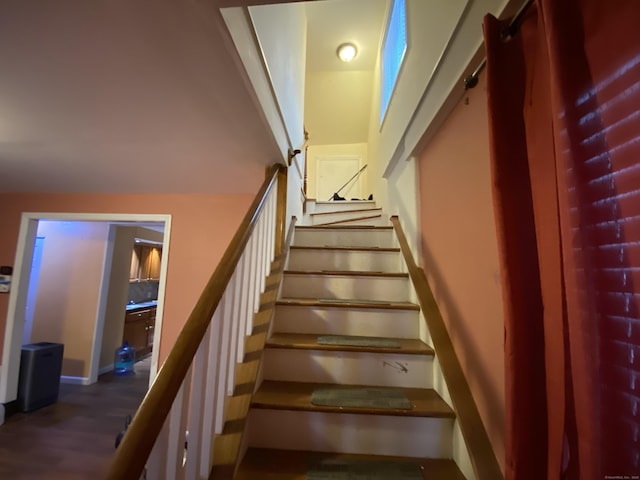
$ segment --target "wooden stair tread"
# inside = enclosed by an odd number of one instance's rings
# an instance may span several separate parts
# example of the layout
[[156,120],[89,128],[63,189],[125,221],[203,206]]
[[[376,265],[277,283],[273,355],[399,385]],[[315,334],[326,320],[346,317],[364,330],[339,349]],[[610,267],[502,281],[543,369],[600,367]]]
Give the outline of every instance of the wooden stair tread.
[[416,462],[422,467],[424,478],[430,480],[464,480],[464,477],[452,459],[433,459],[402,457],[345,454],[335,453],[302,451],[249,448],[235,477],[236,480],[305,480],[308,467],[323,460],[332,459],[359,460],[380,460]]
[[367,276],[378,277],[401,278],[408,278],[408,273],[398,272],[371,271],[335,270],[285,270],[283,275],[317,275],[340,276]]
[[381,206],[376,208],[353,209],[347,210],[338,210],[323,212],[314,212],[309,214],[309,216],[319,216],[354,213],[367,212],[382,211]]
[[304,298],[282,298],[276,301],[276,305],[285,306],[323,307],[342,308],[375,309],[406,310],[412,310],[417,311],[421,308],[416,304],[408,302],[373,302],[365,300],[354,299],[350,300],[324,299]]
[[381,353],[413,354],[434,356],[434,350],[419,339],[388,338],[400,344],[400,348],[396,348],[369,346],[362,347],[358,346],[336,345],[317,344],[318,337],[323,335],[315,334],[281,333],[274,333],[266,342],[266,348],[304,349],[310,350],[345,351],[353,351]]
[[394,252],[399,253],[401,249],[392,247],[375,247],[377,246],[368,247],[360,246],[362,247],[339,246],[309,246],[293,245],[289,248],[292,250],[318,250],[341,251],[354,251],[377,252]]
[[430,389],[393,387],[391,388],[404,391],[413,406],[412,410],[390,409],[381,409],[350,407],[319,406],[311,404],[311,396],[314,390],[321,387],[348,388],[359,387],[355,385],[344,385],[264,380],[255,394],[252,403],[252,408],[324,412],[331,413],[346,413],[420,417],[454,418],[454,412],[434,390]]

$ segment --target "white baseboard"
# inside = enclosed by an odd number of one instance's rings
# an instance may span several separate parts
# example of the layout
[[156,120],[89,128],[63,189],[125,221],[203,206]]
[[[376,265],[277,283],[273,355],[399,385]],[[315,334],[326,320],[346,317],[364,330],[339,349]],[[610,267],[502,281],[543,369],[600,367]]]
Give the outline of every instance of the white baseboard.
[[86,377],[66,376],[62,375],[61,377],[60,375],[60,382],[63,383],[67,384],[84,385],[89,385],[91,384],[90,379]]
[[114,365],[112,362],[111,364],[101,367],[98,372],[98,375],[101,375],[110,372],[114,370]]

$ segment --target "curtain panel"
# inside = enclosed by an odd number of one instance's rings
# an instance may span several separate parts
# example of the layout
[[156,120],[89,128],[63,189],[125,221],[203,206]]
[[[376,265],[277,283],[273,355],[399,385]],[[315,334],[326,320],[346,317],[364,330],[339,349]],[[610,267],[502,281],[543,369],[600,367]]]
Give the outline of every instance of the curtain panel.
[[640,15],[640,3],[636,0],[538,0],[527,10],[517,35],[503,35],[508,24],[487,15],[484,25],[487,54],[487,77],[493,185],[504,294],[507,427],[506,436],[506,479],[574,479],[639,478],[640,472],[640,34],[637,25]]

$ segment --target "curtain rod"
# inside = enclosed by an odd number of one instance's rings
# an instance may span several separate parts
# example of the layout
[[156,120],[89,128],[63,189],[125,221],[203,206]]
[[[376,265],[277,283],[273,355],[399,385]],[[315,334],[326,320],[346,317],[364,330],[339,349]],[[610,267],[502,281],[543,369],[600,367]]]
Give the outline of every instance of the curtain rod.
[[[522,18],[531,4],[533,3],[533,0],[526,0],[524,4],[520,8],[509,24],[509,26],[504,29],[501,34],[501,38],[504,42],[509,38],[514,36],[518,32]],[[474,88],[478,83],[479,74],[486,68],[486,56],[474,71],[473,73],[467,76],[464,80],[464,85],[465,91]]]

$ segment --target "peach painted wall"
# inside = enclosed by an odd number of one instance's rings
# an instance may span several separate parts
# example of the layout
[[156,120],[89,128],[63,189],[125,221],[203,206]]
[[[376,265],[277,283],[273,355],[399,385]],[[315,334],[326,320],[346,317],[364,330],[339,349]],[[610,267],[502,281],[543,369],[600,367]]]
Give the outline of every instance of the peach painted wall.
[[[172,228],[169,248],[162,334],[160,350],[160,364],[166,356],[210,275],[215,268],[253,200],[253,195],[243,194],[208,195],[204,194],[173,194],[167,195],[145,194],[8,194],[0,194],[0,265],[13,265],[20,222],[22,212],[48,212],[168,214],[172,215]],[[9,294],[0,294],[0,349],[4,338]]]
[[65,346],[62,375],[80,377],[88,377],[99,295],[109,227],[108,223],[98,222],[41,221],[38,226],[38,236],[44,237],[41,266],[31,334],[31,342],[54,342],[61,343]]
[[505,413],[504,368],[504,328],[496,233],[492,201],[485,83],[482,79],[480,84],[468,93],[468,106],[463,99],[441,129],[418,158],[420,204],[421,244],[424,268],[437,300],[499,462],[504,471]]

